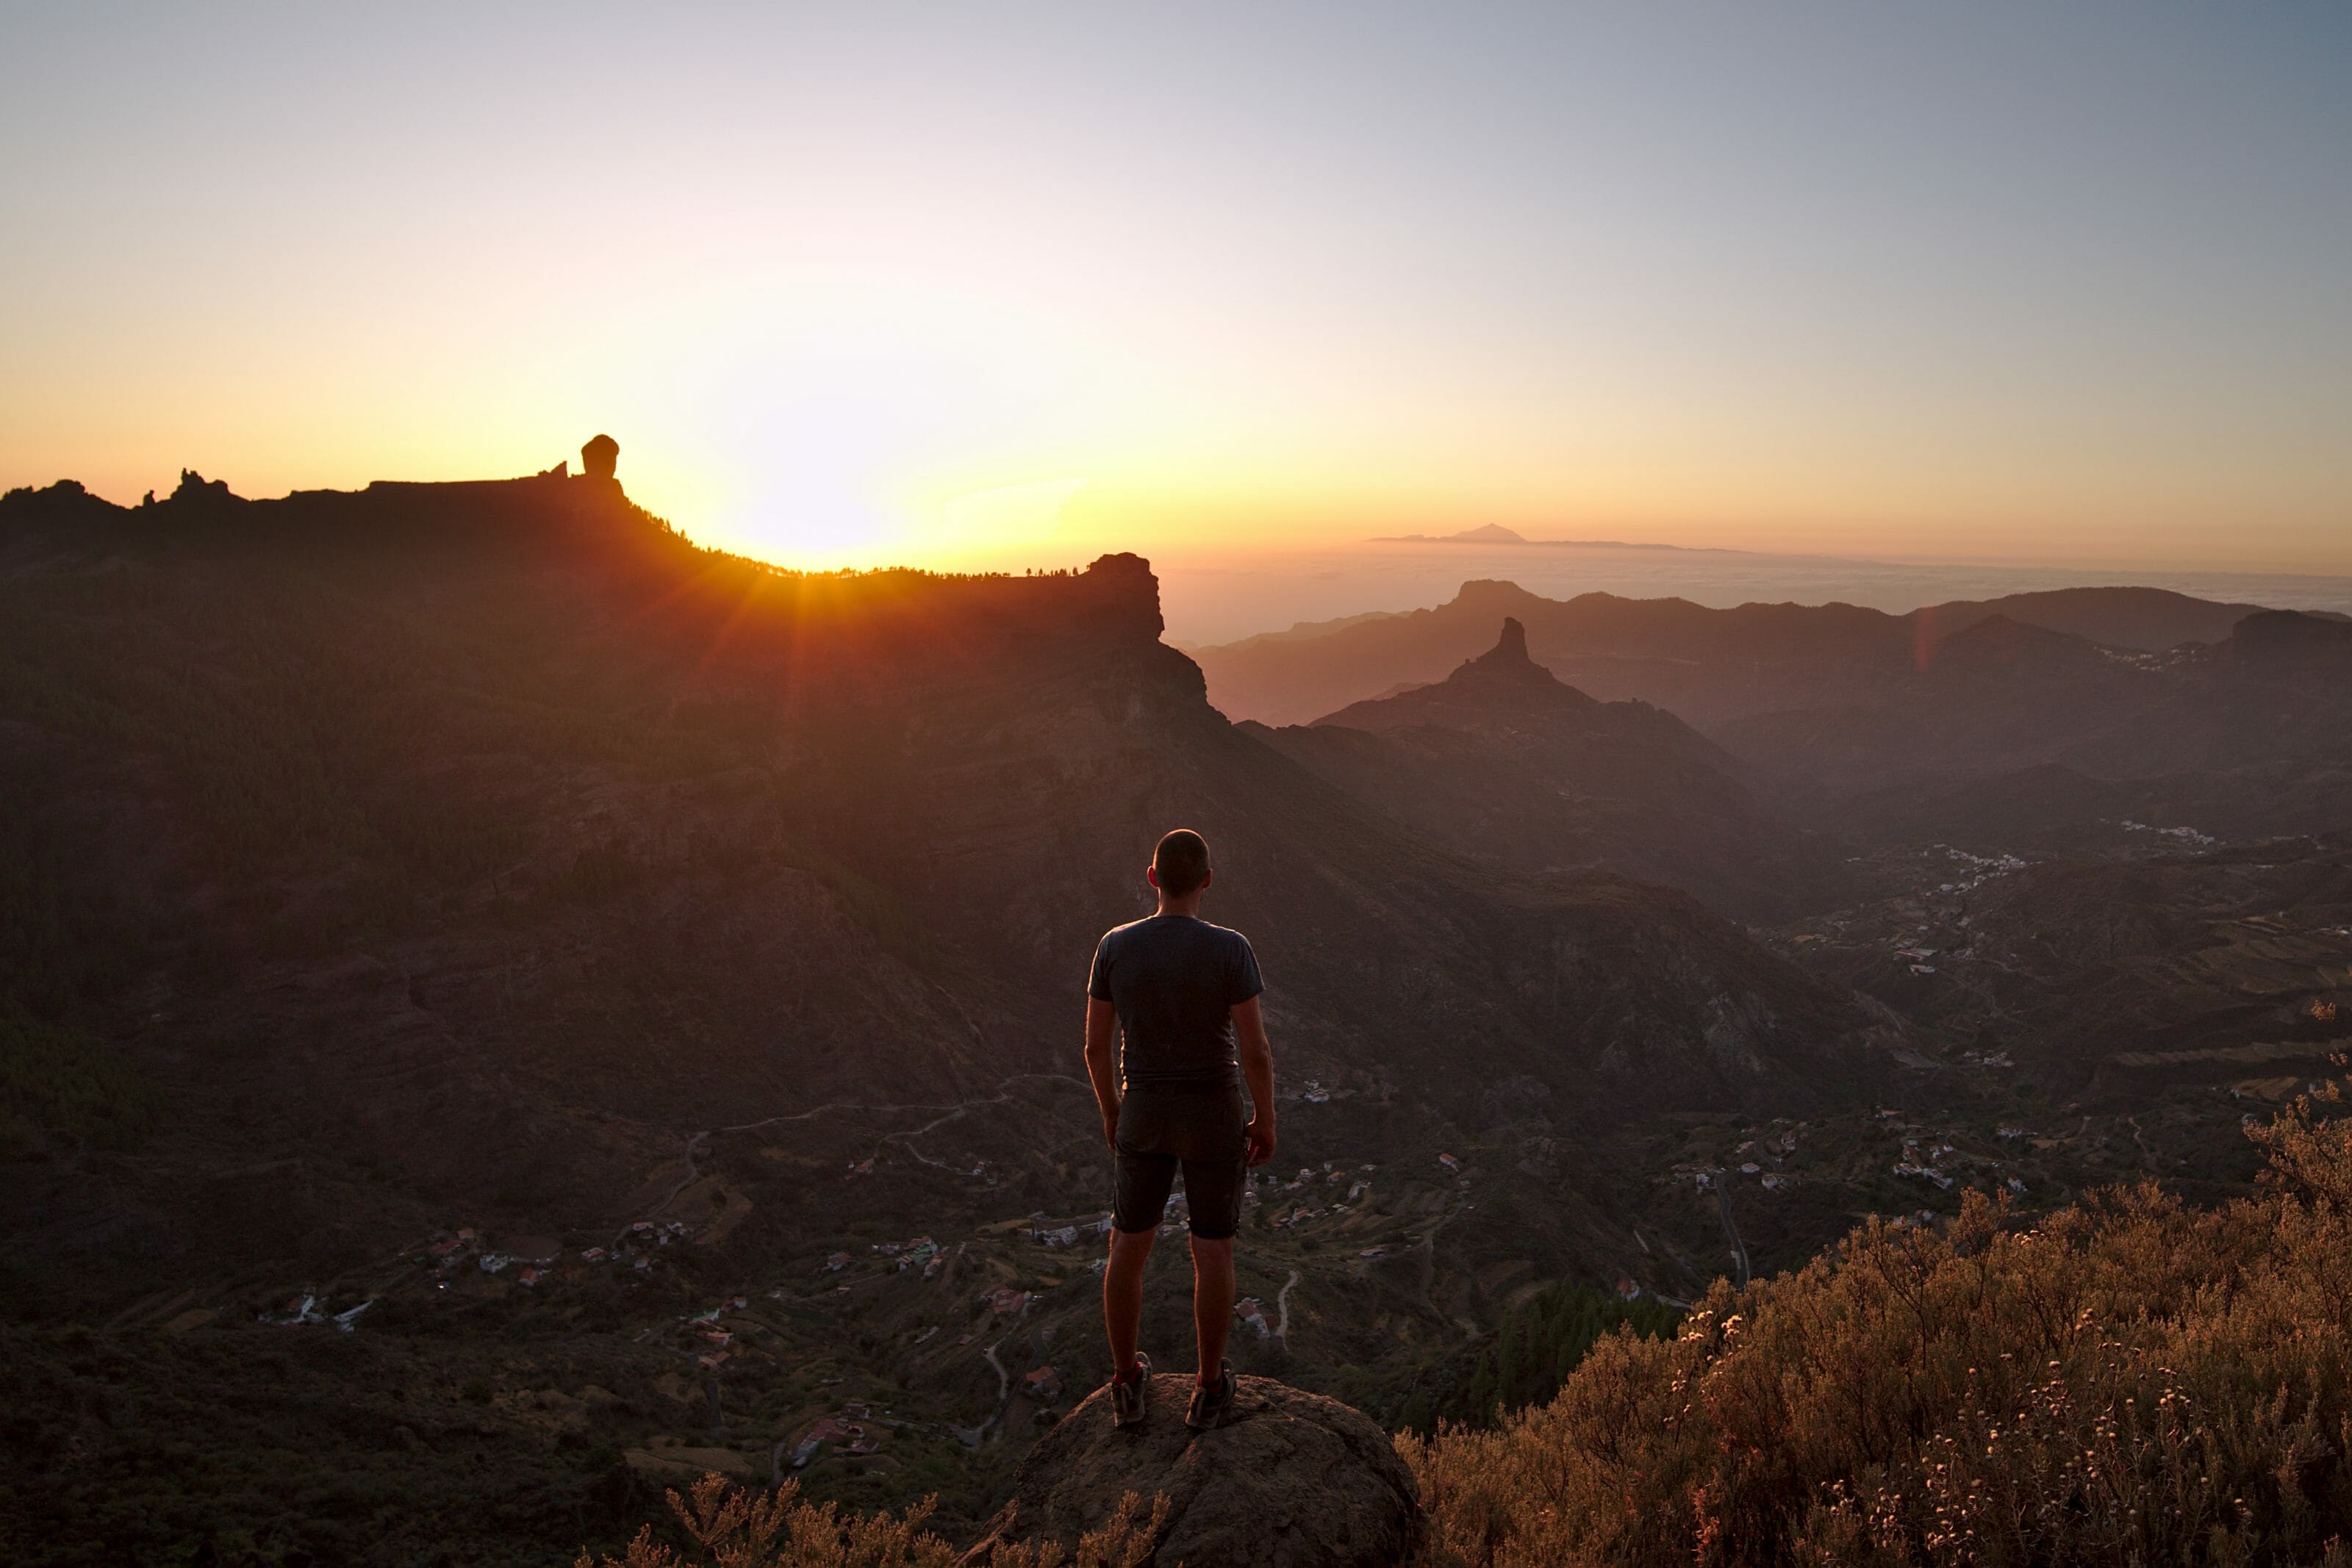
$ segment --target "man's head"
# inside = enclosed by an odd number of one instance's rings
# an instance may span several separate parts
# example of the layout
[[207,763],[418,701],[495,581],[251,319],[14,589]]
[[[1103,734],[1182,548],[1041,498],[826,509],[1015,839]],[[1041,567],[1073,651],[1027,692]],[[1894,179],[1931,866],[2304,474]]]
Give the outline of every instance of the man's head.
[[1206,886],[1211,879],[1209,849],[1201,834],[1183,828],[1167,832],[1157,843],[1150,871],[1150,881],[1169,900],[1187,899]]

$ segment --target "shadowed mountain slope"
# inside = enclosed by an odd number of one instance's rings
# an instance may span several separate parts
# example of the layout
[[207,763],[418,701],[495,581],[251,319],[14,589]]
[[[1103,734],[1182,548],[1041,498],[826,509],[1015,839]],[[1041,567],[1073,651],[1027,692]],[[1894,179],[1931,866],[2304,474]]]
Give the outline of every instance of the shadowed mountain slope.
[[1257,731],[1274,747],[1356,795],[1492,863],[1518,871],[1602,866],[1683,889],[1713,907],[1741,918],[1777,918],[1817,901],[1826,873],[1790,831],[1769,819],[1739,780],[1740,764],[1671,715],[1640,702],[1598,703],[1529,660],[1521,623],[1507,618],[1496,647],[1460,666],[1446,680],[1343,709],[1311,726]]
[[293,1200],[184,1202],[184,1182],[90,1172],[65,1143],[10,1178],[12,1224],[91,1238],[90,1262],[135,1273],[196,1249],[335,1254],[457,1198],[532,1228],[573,1232],[618,1218],[681,1129],[748,1124],[840,1100],[958,1101],[994,1092],[1011,1074],[1071,1071],[1077,984],[1095,936],[1139,912],[1139,863],[1160,829],[1192,822],[1219,847],[1219,915],[1257,939],[1287,1071],[1436,1095],[1511,1074],[1553,1082],[1596,1123],[1643,1107],[1810,1101],[1866,1079],[1865,1014],[1683,896],[1610,876],[1516,878],[1466,862],[1230,725],[1206,704],[1197,667],[1161,643],[1153,577],[1135,557],[1106,557],[1082,573],[1027,579],[794,575],[692,548],[603,480],[553,477],[242,501],[192,477],[169,502],[125,510],[63,486],[0,501],[0,768],[31,869],[3,934],[22,1004],[121,1050],[192,1108],[166,1135],[163,1166],[189,1176],[271,1155],[338,1161],[393,1178],[363,1192],[324,1179]]

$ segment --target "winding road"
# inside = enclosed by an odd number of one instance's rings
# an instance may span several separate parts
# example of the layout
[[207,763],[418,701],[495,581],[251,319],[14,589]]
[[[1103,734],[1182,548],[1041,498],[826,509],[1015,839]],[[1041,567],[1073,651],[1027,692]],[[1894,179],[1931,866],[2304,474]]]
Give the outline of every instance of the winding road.
[[[954,1103],[908,1104],[868,1104],[833,1102],[801,1113],[782,1114],[750,1123],[698,1131],[687,1137],[682,1155],[687,1172],[641,1218],[659,1214],[700,1176],[697,1158],[715,1134],[747,1132],[781,1124],[809,1120],[830,1113],[892,1113],[921,1112],[943,1113],[919,1128],[886,1134],[877,1141],[877,1148],[897,1141],[920,1163],[961,1175],[969,1173],[927,1155],[908,1142],[965,1115],[971,1108],[1010,1103],[1012,1086],[1025,1082],[1060,1082],[1092,1091],[1088,1082],[1062,1073],[1022,1073],[1003,1080],[992,1095]],[[614,1235],[614,1245],[625,1239],[634,1221],[625,1222]]]
[[1737,1284],[1743,1287],[1750,1281],[1750,1269],[1748,1256],[1733,1218],[1727,1181],[1717,1176],[1711,1183],[1717,1194],[1721,1220],[1738,1271]]
[[1009,1375],[997,1357],[997,1344],[992,1344],[983,1348],[982,1355],[998,1377],[1000,1385],[999,1399],[1000,1412],[1003,1405],[1009,1397]]
[[1292,1290],[1300,1281],[1300,1271],[1292,1268],[1285,1284],[1277,1293],[1278,1321],[1273,1335],[1287,1348],[1288,1300]]
[[953,1103],[870,1105],[846,1103],[830,1103],[802,1113],[777,1115],[751,1123],[719,1128],[720,1132],[745,1132],[777,1124],[812,1119],[819,1115],[837,1112],[860,1112],[881,1113],[909,1112],[946,1112],[951,1113],[940,1120],[949,1120],[974,1106],[1009,1103],[1011,1085],[1024,1082],[1055,1082],[1091,1090],[1091,1084],[1064,1073],[1024,1073],[1011,1076],[1001,1082],[993,1096]]

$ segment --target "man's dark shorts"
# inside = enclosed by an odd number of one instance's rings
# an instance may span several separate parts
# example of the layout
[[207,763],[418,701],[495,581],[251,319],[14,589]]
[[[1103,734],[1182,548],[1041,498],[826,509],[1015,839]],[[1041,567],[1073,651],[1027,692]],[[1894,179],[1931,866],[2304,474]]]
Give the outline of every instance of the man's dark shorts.
[[1192,1236],[1202,1240],[1232,1239],[1239,1229],[1245,1166],[1246,1138],[1243,1095],[1237,1084],[1177,1088],[1141,1086],[1130,1088],[1122,1101],[1118,1122],[1114,1226],[1125,1232],[1150,1231],[1161,1222],[1175,1175],[1181,1166]]

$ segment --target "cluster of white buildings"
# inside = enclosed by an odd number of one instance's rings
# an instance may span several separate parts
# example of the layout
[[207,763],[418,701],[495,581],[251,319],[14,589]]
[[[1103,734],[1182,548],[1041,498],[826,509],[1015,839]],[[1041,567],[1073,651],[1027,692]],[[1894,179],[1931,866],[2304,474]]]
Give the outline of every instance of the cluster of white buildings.
[[2124,831],[2131,832],[2147,832],[2201,847],[2214,844],[2217,841],[2214,836],[2186,826],[2160,828],[2126,819],[2119,824]]
[[288,1301],[281,1314],[262,1314],[261,1321],[281,1326],[330,1325],[345,1333],[352,1333],[358,1321],[374,1303],[372,1298],[342,1312],[330,1314],[326,1310],[326,1299],[314,1292],[305,1291]]

